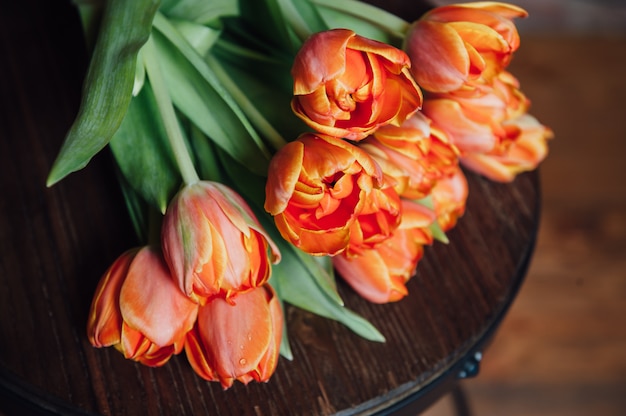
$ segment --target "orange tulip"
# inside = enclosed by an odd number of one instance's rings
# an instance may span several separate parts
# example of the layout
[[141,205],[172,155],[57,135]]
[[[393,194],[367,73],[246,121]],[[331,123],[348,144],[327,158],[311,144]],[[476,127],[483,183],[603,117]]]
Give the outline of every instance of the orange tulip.
[[127,251],[118,258],[100,280],[91,306],[87,328],[88,337],[92,345],[96,347],[113,346],[128,358],[150,366],[159,366],[168,361],[171,356],[182,351],[186,333],[192,328],[197,315],[198,305],[183,295],[174,283],[160,253],[149,247]]
[[163,223],[161,239],[165,258],[175,280],[184,294],[202,303],[214,296],[230,297],[235,293],[263,285],[270,277],[271,268],[270,261],[279,261],[279,251],[261,226],[250,208],[241,196],[225,186],[215,182],[201,181],[186,186],[177,194],[168,207]]
[[343,253],[332,258],[333,264],[341,276],[360,296],[374,303],[385,303],[399,300],[408,294],[405,284],[414,275],[417,265],[423,254],[423,245],[432,243],[433,239],[428,227],[436,220],[434,212],[424,206],[408,200],[402,200],[403,213],[400,225],[391,237],[373,249],[363,251],[360,255],[352,256]]
[[495,2],[474,2],[476,3],[458,4],[435,8],[413,23],[407,34],[404,48],[410,57],[412,63],[411,72],[420,87],[429,92],[444,93],[462,90],[469,91],[479,88],[483,84],[489,84],[493,78],[508,65],[520,42],[519,35],[513,22],[514,18],[528,16],[525,10],[513,5]]
[[285,239],[306,252],[315,255],[334,255],[346,249],[350,240],[350,231],[354,222],[364,209],[365,203],[377,188],[381,188],[383,179],[381,169],[368,154],[361,149],[346,141],[325,135],[303,134],[296,140],[287,144],[276,153],[270,163],[266,188],[265,210],[274,216],[276,227]]
[[389,45],[362,37],[347,29],[335,29],[314,34],[303,45],[296,57],[291,71],[294,79],[294,97],[292,101],[292,108],[295,114],[316,131],[335,137],[353,140],[361,140],[382,125],[401,123],[421,107],[422,95],[409,72],[410,61],[404,52]]
[[186,354],[191,365],[198,375],[209,381],[219,381],[225,390],[230,387],[236,379],[246,384],[251,381],[268,381],[275,369],[278,362],[283,323],[283,315],[279,301],[272,288],[268,284],[239,294],[230,303],[220,298],[214,298],[200,308],[196,325],[188,335],[185,345]]
[[441,178],[432,189],[431,194],[433,201],[437,220],[443,231],[447,231],[451,229],[456,225],[457,221],[465,212],[466,201],[468,196],[468,185],[467,180],[462,170],[457,166],[456,171],[452,176]]
[[432,126],[429,119],[420,112],[407,119],[400,127],[390,125],[382,127],[371,136],[360,142],[359,146],[369,153],[381,167],[384,174],[393,179],[394,187],[396,191],[400,196],[411,199],[419,199],[429,195],[432,187],[440,177],[449,175],[458,163],[456,149],[449,144],[447,137],[443,131]]
[[491,151],[502,143],[508,136],[507,129],[502,125],[506,120],[517,117],[525,113],[529,105],[529,101],[519,89],[519,83],[510,73],[503,71],[495,78],[490,86],[485,86],[482,94],[465,96],[461,94],[434,94],[425,100],[423,110],[424,114],[430,118],[436,126],[444,131],[452,144],[457,148],[462,155],[469,153],[483,153]]
[[401,203],[399,195],[393,187],[389,184],[385,184],[380,189],[374,188],[366,199],[363,208],[350,228],[350,240],[347,248],[345,252],[348,256],[360,253],[364,250],[372,249],[382,242],[388,239],[396,229],[400,223],[401,217]]
[[547,141],[553,137],[552,131],[538,122],[535,118],[529,115],[525,115],[505,122],[503,126],[508,127],[514,137],[506,147],[487,153],[474,153],[466,155],[461,159],[461,163],[467,168],[492,180],[502,182],[510,182],[521,172],[533,170],[546,157],[548,152]]

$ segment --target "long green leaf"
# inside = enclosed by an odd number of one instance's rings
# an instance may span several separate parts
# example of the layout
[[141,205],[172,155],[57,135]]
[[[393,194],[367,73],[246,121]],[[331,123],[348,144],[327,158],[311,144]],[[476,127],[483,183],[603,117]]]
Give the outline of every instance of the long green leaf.
[[138,239],[138,244],[141,245],[148,243],[148,235],[149,231],[148,226],[148,216],[149,208],[146,202],[132,187],[119,169],[115,169],[116,176],[123,195],[126,207],[136,235]]
[[163,0],[163,4],[161,8],[161,12],[170,18],[174,18],[202,24],[213,24],[220,19],[226,17],[238,16],[240,14],[239,1],[227,0]]
[[283,240],[275,240],[281,251],[282,258],[280,263],[273,266],[270,282],[276,290],[282,300],[292,305],[308,311],[320,316],[338,321],[360,336],[371,341],[384,342],[384,336],[367,320],[340,304],[325,291],[314,274],[314,270],[308,268],[292,250],[298,250],[290,246]]
[[133,189],[137,192],[150,204],[163,213],[169,201],[179,187],[181,180],[154,98],[150,84],[146,83],[140,94],[132,100],[125,118],[110,143],[111,150],[124,176]]
[[[293,354],[289,340],[289,337],[287,325],[287,319],[285,318],[283,322],[282,334],[280,348],[280,354],[284,357],[289,360],[293,360]],[[285,305],[279,297],[281,308],[283,312],[283,316],[287,316],[284,313],[285,309]]]
[[[405,35],[410,25],[408,22],[401,18],[376,6],[357,0],[309,0],[314,4],[320,6],[320,12],[324,13],[324,9],[333,10],[340,15],[339,19],[354,24],[360,22],[365,25],[367,24],[379,27],[389,34],[396,38],[403,38]],[[343,25],[342,27],[350,28],[349,26]]]
[[299,40],[294,38],[288,27],[287,22],[278,3],[281,0],[238,0],[241,4],[241,14],[240,19],[234,19],[226,23],[226,27],[230,28],[236,36],[242,39],[247,39],[251,44],[255,44],[261,48],[276,49],[290,53],[294,53],[299,48]]
[[221,31],[196,23],[184,20],[169,19],[171,23],[181,35],[200,56],[204,56],[213,46],[218,39],[221,33]]
[[83,93],[78,115],[68,133],[47,179],[47,185],[51,186],[69,174],[85,167],[94,155],[106,146],[124,118],[131,99],[134,82],[137,53],[141,47],[147,40],[150,33],[153,19],[159,4],[159,0],[109,0],[104,8],[99,32],[83,86]]
[[277,0],[283,11],[284,19],[288,21],[293,29],[303,41],[309,36],[314,33],[324,31],[329,29],[328,25],[327,25],[317,9],[313,6],[309,0]]
[[257,174],[266,175],[270,153],[256,131],[240,108],[209,67],[189,44],[163,16],[157,14],[154,26],[159,30],[153,34],[163,72],[172,100],[177,107],[213,141],[238,161]]

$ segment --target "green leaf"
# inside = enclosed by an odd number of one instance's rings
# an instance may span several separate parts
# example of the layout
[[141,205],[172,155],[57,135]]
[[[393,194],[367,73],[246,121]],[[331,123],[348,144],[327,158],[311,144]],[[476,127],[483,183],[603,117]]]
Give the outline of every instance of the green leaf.
[[143,87],[144,83],[145,83],[146,73],[144,62],[142,58],[142,49],[138,52],[137,58],[132,96],[134,97],[137,96]]
[[[429,229],[433,235],[434,239],[448,245],[449,240],[445,232],[441,227],[440,223],[438,221],[434,221],[429,227]],[[434,210],[434,202],[432,196],[428,195],[429,196],[419,199],[413,201],[424,206],[430,209],[430,210]]]
[[275,49],[291,53],[296,51],[299,47],[299,40],[294,38],[287,25],[287,22],[278,3],[279,0],[240,0],[241,6],[241,14],[240,19],[233,19],[225,23],[227,27],[234,31],[236,35],[248,41],[248,43],[257,45],[262,49],[267,48],[270,50]]
[[282,10],[285,19],[290,27],[294,31],[301,41],[305,40],[311,35],[317,32],[325,31],[329,28],[324,21],[315,7],[307,0],[277,0]]
[[[386,39],[393,40],[392,44],[399,47],[404,37],[410,26],[408,22],[401,18],[376,6],[357,0],[309,0],[314,4],[318,6],[321,14],[327,19],[332,20],[332,27],[341,27],[351,29],[363,36],[367,36],[367,32],[375,39],[382,41]],[[385,35],[378,39],[376,33]]]
[[213,24],[220,19],[229,16],[237,16],[240,14],[239,1],[229,0],[163,0],[163,4],[160,10],[163,14],[171,18],[175,18],[192,22],[203,24]]
[[402,38],[394,35],[378,25],[355,16],[347,14],[332,8],[320,7],[320,13],[330,28],[344,28],[349,29],[361,36],[372,39],[398,47],[402,45]]
[[189,130],[188,135],[191,149],[191,153],[195,159],[196,168],[201,179],[220,182],[224,182],[224,175],[222,171],[220,162],[216,155],[217,149],[212,141],[196,126],[192,123],[188,123]]
[[[296,116],[291,109],[291,101],[293,96],[292,89],[293,80],[290,74],[291,62],[277,61],[258,59],[254,57],[241,55],[233,56],[234,51],[224,48],[224,44],[220,41],[214,48],[212,52],[223,68],[237,84],[238,88],[245,93],[248,100],[252,103],[263,103],[263,105],[256,105],[256,109],[271,126],[276,129],[282,138],[287,141],[293,140],[303,132],[309,129],[301,119]],[[252,67],[256,69],[252,74],[248,69]]]
[[218,39],[221,33],[221,30],[214,29],[207,26],[184,20],[179,20],[171,19],[170,22],[200,56],[204,56],[213,46]]
[[429,227],[434,239],[441,242],[445,244],[449,244],[449,240],[448,238],[438,221],[434,221]]
[[280,348],[280,354],[284,357],[289,360],[293,360],[293,355],[289,341],[289,339],[286,316],[284,312],[285,308],[284,302],[280,299],[281,308],[283,312],[284,317],[283,322],[282,334]]
[[204,132],[207,136],[236,160],[249,167],[251,171],[262,175],[266,174],[270,156],[261,139],[242,111],[208,66],[190,45],[162,15],[157,14],[154,25],[158,30],[153,36],[158,52],[159,59],[170,95],[176,107]]
[[337,302],[320,284],[320,279],[316,274],[319,270],[311,269],[301,261],[301,257],[294,253],[295,248],[283,240],[275,239],[274,241],[278,244],[282,257],[280,263],[273,266],[270,282],[277,292],[282,300],[292,305],[308,311],[320,316],[338,321],[360,336],[371,341],[384,342],[384,336],[367,320]]
[[147,40],[150,33],[153,18],[159,4],[158,0],[110,0],[105,5],[98,35],[83,87],[83,92],[78,115],[68,133],[48,176],[47,185],[51,186],[69,174],[85,167],[94,155],[106,146],[121,123],[130,103],[134,83],[136,59],[139,49]]
[[77,7],[81,21],[82,26],[87,48],[91,52],[93,49],[95,43],[104,5],[104,0],[97,1],[91,0],[74,0],[73,3]]
[[150,84],[146,83],[140,94],[132,100],[125,118],[110,143],[111,150],[124,176],[133,189],[137,192],[150,204],[164,213],[168,203],[179,187],[181,180],[168,141],[167,136],[156,105]]
[[141,245],[147,243],[148,239],[148,221],[147,216],[148,208],[146,203],[130,185],[120,170],[116,168],[115,172],[125,201],[126,207],[136,235]]

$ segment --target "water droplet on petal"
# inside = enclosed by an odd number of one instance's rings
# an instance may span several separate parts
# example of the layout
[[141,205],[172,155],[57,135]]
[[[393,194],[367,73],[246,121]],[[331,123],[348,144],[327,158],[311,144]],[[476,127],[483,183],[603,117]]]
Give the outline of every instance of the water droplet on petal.
[[247,361],[245,358],[241,358],[239,361],[239,364],[243,366],[244,365],[248,362]]

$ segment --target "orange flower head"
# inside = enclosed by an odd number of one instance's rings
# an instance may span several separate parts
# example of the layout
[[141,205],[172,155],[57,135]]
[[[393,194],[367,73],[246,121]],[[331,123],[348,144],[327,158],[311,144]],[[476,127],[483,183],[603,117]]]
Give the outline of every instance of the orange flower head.
[[356,35],[353,31],[345,29],[334,29],[313,34],[302,46],[296,57],[291,71],[294,81],[292,108],[295,114],[316,131],[335,137],[353,140],[360,140],[373,132],[380,126],[388,124],[399,124],[421,107],[422,94],[409,72],[410,61],[404,52],[389,45]]
[[402,221],[391,237],[373,249],[367,250],[355,256],[350,256],[345,253],[332,258],[333,264],[343,279],[361,296],[371,302],[378,303],[384,303],[398,301],[408,294],[405,284],[414,275],[417,265],[423,254],[423,245],[432,243],[433,237],[428,227],[436,220],[435,213],[426,207],[411,201],[402,199],[403,212]]
[[419,85],[428,92],[441,93],[472,90],[483,84],[489,84],[492,78],[509,64],[513,54],[519,48],[520,38],[512,19],[527,16],[526,11],[514,5],[495,2],[473,2],[475,3],[457,4],[434,8],[412,24],[407,34],[404,47],[412,61],[411,72]]
[[449,144],[447,136],[443,131],[432,126],[429,119],[419,111],[399,126],[388,125],[380,128],[371,136],[358,144],[371,155],[381,167],[385,176],[392,178],[396,191],[400,196],[411,199],[419,199],[428,196],[432,187],[440,177],[449,175],[454,169],[458,162],[458,156],[455,147]]
[[175,280],[183,293],[201,303],[214,296],[220,296],[228,299],[237,292],[263,285],[270,278],[271,262],[278,261],[280,255],[272,240],[268,236],[244,199],[231,189],[219,183],[206,181],[202,181],[186,186],[177,194],[168,207],[163,222],[161,240],[165,258]]
[[464,214],[468,195],[468,185],[467,180],[461,168],[457,166],[456,171],[453,175],[442,178],[436,183],[431,192],[435,211],[438,222],[443,231],[447,231],[453,228],[456,224],[459,218]]
[[277,366],[283,327],[283,316],[279,300],[270,285],[264,285],[239,294],[230,303],[221,298],[214,298],[200,308],[196,325],[186,338],[185,352],[192,367],[198,375],[207,380],[220,382],[224,389],[230,388],[236,379],[246,384],[251,381],[263,382],[268,381]]
[[503,123],[512,136],[507,146],[487,153],[473,153],[460,158],[463,166],[492,180],[500,182],[512,182],[519,173],[527,171],[534,170],[547,155],[548,151],[547,141],[553,137],[552,131],[547,127],[542,125],[531,115],[526,114]]
[[495,78],[490,86],[485,86],[480,95],[446,94],[434,94],[425,100],[423,110],[424,114],[432,120],[433,124],[446,133],[451,144],[457,148],[461,155],[468,153],[481,153],[490,152],[508,139],[509,135],[503,124],[506,120],[525,114],[529,106],[529,101],[519,89],[519,82],[510,73],[503,71]]
[[191,330],[197,315],[198,305],[183,295],[174,283],[160,253],[149,247],[127,251],[116,260],[102,277],[98,285],[91,306],[87,327],[88,338],[93,346],[100,347],[113,346],[128,358],[150,366],[159,366],[168,361],[171,356],[182,351],[186,333]]
[[285,239],[306,252],[315,255],[334,255],[345,250],[349,243],[351,227],[363,210],[366,202],[376,189],[382,187],[382,173],[379,167],[368,154],[349,142],[329,136],[307,133],[280,149],[271,160],[266,185],[265,210],[274,216],[276,226]]
[[368,198],[366,198],[363,208],[352,225],[350,231],[350,240],[347,248],[345,252],[348,255],[354,255],[360,253],[364,250],[372,249],[390,237],[400,224],[402,211],[400,197],[394,188],[386,181],[381,188],[373,188]]

